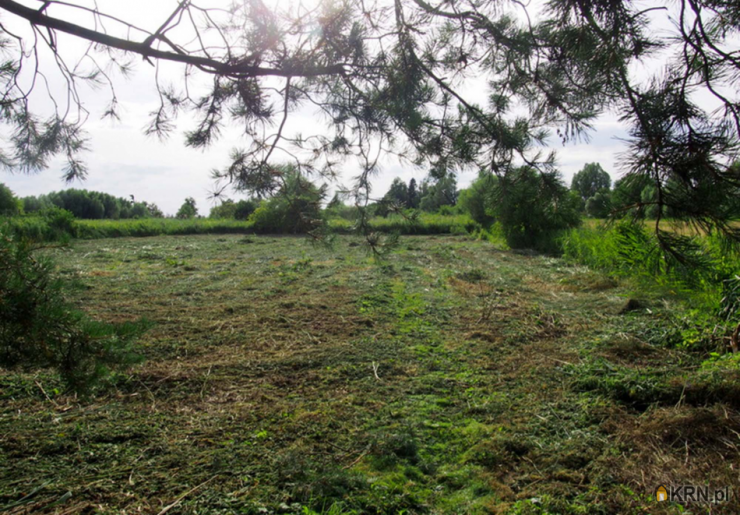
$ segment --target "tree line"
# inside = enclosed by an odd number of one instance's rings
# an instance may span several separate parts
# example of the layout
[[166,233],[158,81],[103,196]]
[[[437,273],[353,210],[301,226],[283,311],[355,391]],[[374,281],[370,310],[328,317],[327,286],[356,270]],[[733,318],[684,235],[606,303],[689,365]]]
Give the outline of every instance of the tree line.
[[130,199],[118,197],[102,192],[74,189],[69,189],[36,196],[30,196],[19,198],[6,186],[0,183],[0,215],[9,216],[21,214],[34,214],[55,208],[67,210],[79,219],[117,219],[160,218],[165,216],[156,204],[143,201],[137,202],[132,195]]

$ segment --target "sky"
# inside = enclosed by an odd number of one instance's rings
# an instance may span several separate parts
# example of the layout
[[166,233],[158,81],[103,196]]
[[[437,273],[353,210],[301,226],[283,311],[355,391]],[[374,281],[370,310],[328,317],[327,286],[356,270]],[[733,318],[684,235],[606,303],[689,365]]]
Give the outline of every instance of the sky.
[[[71,187],[101,191],[117,196],[155,203],[167,214],[173,215],[186,197],[194,197],[201,215],[206,215],[215,202],[208,197],[214,186],[209,172],[215,168],[223,168],[228,162],[228,154],[233,147],[247,146],[237,126],[227,129],[220,140],[205,150],[197,150],[185,146],[183,132],[195,125],[194,120],[184,116],[178,121],[177,130],[165,141],[143,134],[151,113],[160,104],[154,85],[154,70],[148,63],[136,62],[135,70],[129,77],[116,79],[116,92],[121,110],[121,121],[100,120],[111,97],[106,89],[82,89],[83,102],[91,114],[86,126],[90,136],[89,151],[82,157],[90,169],[86,181],[67,184],[61,179],[64,162],[56,158],[46,170],[28,175],[0,171],[0,182],[4,183],[20,197],[43,194]],[[565,181],[568,185],[573,175],[587,163],[598,162],[615,179],[619,177],[619,153],[624,150],[625,127],[613,116],[605,115],[596,122],[588,143],[553,144],[552,148],[557,151],[557,161]],[[165,19],[176,3],[172,0],[129,0],[122,2],[98,0],[102,10],[124,14],[141,13],[137,24],[153,30]],[[373,190],[377,195],[385,192],[396,176],[407,182],[413,177],[419,181],[426,176],[427,170],[400,163],[394,159],[386,159],[373,181]],[[294,131],[304,128],[306,133],[320,121],[310,107],[292,113],[289,123]],[[65,35],[58,40],[61,51],[72,55],[84,48],[83,43]],[[182,69],[176,65],[168,65],[160,70],[160,78],[178,80]],[[26,26],[9,14],[0,14],[0,22],[21,32]],[[346,162],[341,182],[348,184],[358,170],[356,163]],[[471,170],[458,175],[458,187],[464,188],[475,178],[476,172]],[[61,78],[49,75],[52,92],[65,91]],[[38,7],[38,2],[25,0],[26,5]],[[50,57],[46,54],[41,61],[48,66]],[[232,192],[231,199],[243,198]],[[40,105],[47,101],[39,97]]]

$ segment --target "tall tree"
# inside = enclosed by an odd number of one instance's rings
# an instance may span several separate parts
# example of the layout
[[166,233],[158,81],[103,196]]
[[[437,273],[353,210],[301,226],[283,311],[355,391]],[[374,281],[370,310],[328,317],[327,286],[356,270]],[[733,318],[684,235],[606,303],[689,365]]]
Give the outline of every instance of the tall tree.
[[22,211],[22,204],[12,191],[4,184],[0,183],[0,216],[10,216],[18,214]]
[[420,198],[419,197],[419,193],[417,189],[417,183],[415,178],[411,178],[409,182],[408,189],[407,201],[406,203],[408,208],[412,208],[414,209],[418,207]]
[[176,215],[177,219],[191,219],[197,217],[198,213],[196,202],[192,197],[187,197],[179,209]]
[[[521,2],[511,2],[509,11],[496,0],[463,0],[450,4],[421,0],[320,2],[313,10],[298,1],[287,8],[269,9],[260,1],[236,2],[232,9],[218,9],[194,0],[179,2],[154,31],[140,28],[133,17],[114,16],[81,0],[50,0],[31,7],[14,0],[0,0],[7,60],[2,64],[0,117],[13,128],[12,151],[0,156],[3,165],[29,171],[45,168],[54,154],[66,157],[68,180],[87,173],[79,154],[87,145],[82,125],[86,118],[79,86],[84,81],[111,86],[111,104],[105,115],[118,117],[113,66],[128,74],[134,54],[158,68],[166,61],[182,64],[182,80],[156,74],[161,101],[146,132],[163,136],[173,129],[175,116],[191,109],[199,119],[186,136],[186,143],[199,149],[212,143],[230,119],[242,125],[247,142],[232,153],[230,166],[213,173],[217,180],[261,198],[279,189],[279,160],[294,159],[297,167],[332,178],[342,158],[355,155],[363,166],[353,189],[358,205],[371,199],[369,178],[377,169],[379,151],[389,151],[443,171],[478,165],[502,176],[519,160],[543,175],[551,172],[555,156],[539,154],[537,147],[553,128],[565,142],[585,135],[600,112],[616,111],[630,127],[624,172],[652,180],[656,193],[649,201],[661,213],[669,209],[680,217],[739,240],[740,232],[730,225],[716,198],[740,183],[740,177],[729,165],[737,157],[740,128],[740,103],[735,82],[740,69],[740,57],[733,43],[740,26],[740,4],[731,1],[685,0],[650,8],[629,0],[550,0],[539,17],[531,17]],[[69,90],[58,95],[52,116],[31,113],[32,88],[43,88],[45,76],[62,75]],[[322,109],[329,123],[312,135],[288,134],[288,119],[302,104]],[[484,105],[465,97],[465,78],[475,78],[491,87]],[[633,65],[661,54],[670,60],[651,77],[638,76]],[[82,56],[70,55],[68,34],[91,43]],[[207,93],[191,97],[193,81],[203,82],[204,75],[211,79]],[[681,242],[659,230],[655,231],[666,250]],[[30,23],[30,31],[15,31],[18,18]],[[527,115],[512,117],[511,107],[527,107]],[[44,48],[54,59],[38,58]],[[713,100],[696,104],[702,93]],[[676,187],[664,189],[670,178]]]
[[396,206],[401,207],[406,207],[409,198],[408,191],[408,186],[400,178],[396,177],[393,181],[388,191],[384,197],[384,201],[391,203]]
[[593,197],[601,190],[609,190],[611,186],[611,179],[608,173],[603,169],[599,163],[588,163],[578,172],[574,176],[572,180],[571,187],[573,191],[577,192],[584,202]]
[[423,193],[421,197],[419,207],[423,210],[432,212],[437,210],[443,206],[453,206],[456,204],[458,195],[456,178],[451,173],[436,179],[430,174],[430,177],[425,180],[422,187]]

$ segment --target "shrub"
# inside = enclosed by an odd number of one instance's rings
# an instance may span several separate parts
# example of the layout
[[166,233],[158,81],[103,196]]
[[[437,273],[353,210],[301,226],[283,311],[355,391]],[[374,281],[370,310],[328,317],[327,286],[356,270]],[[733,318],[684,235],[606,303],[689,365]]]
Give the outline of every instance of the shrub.
[[146,329],[147,323],[108,324],[89,320],[85,314],[73,308],[64,297],[65,284],[53,274],[53,263],[46,257],[38,253],[39,248],[26,239],[0,233],[0,365],[9,368],[53,367],[57,370],[70,389],[80,392],[87,391],[113,370],[127,366],[140,359],[132,350],[133,341]]
[[48,230],[45,240],[54,241],[62,240],[68,237],[74,237],[77,233],[77,227],[74,215],[70,212],[66,210],[58,208],[50,208],[42,212],[42,216],[48,226]]
[[257,201],[251,200],[241,200],[235,204],[234,214],[233,218],[237,220],[243,221],[247,220],[252,213],[257,209],[258,205]]
[[588,199],[585,205],[585,210],[588,216],[595,218],[606,218],[610,215],[612,210],[611,199],[611,192],[605,189],[598,192],[592,197]]
[[490,227],[495,220],[492,207],[492,197],[494,193],[497,181],[495,176],[488,173],[484,173],[466,189],[459,192],[458,203],[463,213],[468,213],[473,220],[485,227]]
[[495,217],[499,221],[507,243],[512,248],[529,248],[550,253],[559,251],[559,239],[564,231],[580,224],[577,193],[570,193],[557,173],[541,173],[529,167],[520,167],[508,171],[498,182],[495,193],[493,209]]
[[262,202],[249,219],[255,231],[265,233],[281,233],[300,234],[311,233],[325,226],[321,210],[321,203],[325,196],[326,192],[324,187],[318,188],[296,170],[290,167],[285,167],[283,178],[283,185],[275,196]]

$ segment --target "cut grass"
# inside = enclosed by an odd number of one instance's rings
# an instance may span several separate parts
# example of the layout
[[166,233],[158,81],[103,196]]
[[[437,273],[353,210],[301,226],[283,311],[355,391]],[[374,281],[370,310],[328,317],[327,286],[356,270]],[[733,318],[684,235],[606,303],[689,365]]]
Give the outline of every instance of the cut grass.
[[[306,239],[230,235],[81,241],[69,249],[54,249],[62,273],[82,283],[75,301],[93,316],[108,321],[134,320],[144,316],[157,324],[140,342],[147,361],[119,378],[110,391],[86,403],[62,393],[57,379],[48,373],[0,373],[0,508],[12,513],[158,513],[175,503],[168,513],[377,513],[674,513],[679,507],[654,502],[653,490],[661,483],[736,484],[738,414],[732,402],[736,377],[707,378],[704,389],[696,389],[700,358],[665,344],[662,330],[672,309],[650,299],[650,308],[621,313],[628,292],[617,282],[556,259],[500,252],[487,243],[454,236],[407,237],[381,267],[373,263],[354,238],[340,238],[334,250],[312,246]],[[711,513],[739,511],[735,499]],[[692,506],[692,512],[707,512],[709,506]]]

